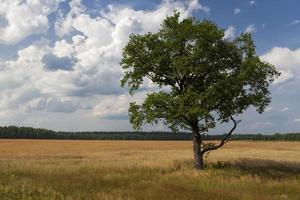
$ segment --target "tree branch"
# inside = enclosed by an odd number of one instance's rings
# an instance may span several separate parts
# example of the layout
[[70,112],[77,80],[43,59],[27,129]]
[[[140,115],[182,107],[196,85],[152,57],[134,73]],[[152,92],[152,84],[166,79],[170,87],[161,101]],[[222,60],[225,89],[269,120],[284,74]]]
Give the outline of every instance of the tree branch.
[[236,129],[237,125],[237,124],[241,122],[241,120],[237,120],[237,122],[230,114],[230,118],[233,122],[233,127],[231,129],[220,142],[218,145],[216,145],[212,143],[205,144],[203,148],[202,153],[203,154],[209,151],[215,150],[221,147],[226,143],[228,142],[230,137],[235,129]]

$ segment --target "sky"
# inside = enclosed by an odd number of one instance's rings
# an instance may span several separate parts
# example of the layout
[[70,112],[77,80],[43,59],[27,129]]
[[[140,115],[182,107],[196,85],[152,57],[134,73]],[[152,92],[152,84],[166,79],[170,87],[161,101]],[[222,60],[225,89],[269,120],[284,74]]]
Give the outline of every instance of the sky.
[[[132,101],[141,102],[147,93],[153,90],[151,84],[144,84],[146,89],[137,93],[132,97],[128,95],[128,91],[120,86],[122,71],[119,63],[122,55],[122,50],[128,41],[128,37],[131,33],[136,34],[142,34],[159,30],[162,20],[167,16],[172,15],[174,10],[180,11],[182,17],[192,16],[200,20],[207,19],[215,22],[220,28],[224,29],[226,38],[232,39],[244,32],[252,33],[257,49],[257,53],[263,61],[271,63],[281,72],[281,76],[270,87],[272,101],[263,114],[259,114],[252,108],[235,118],[242,119],[236,132],[243,133],[260,133],[299,132],[300,128],[300,48],[300,1],[296,0],[228,0],[224,1],[216,0],[191,0],[187,1],[157,0],[151,1],[102,0],[0,0],[0,126],[6,125],[29,126],[56,130],[75,131],[118,131],[133,130],[128,119],[128,104]],[[169,130],[163,125],[159,124],[154,126],[148,125],[143,128],[147,131],[164,131]],[[215,128],[212,132],[219,133],[226,132],[230,125],[226,124]]]

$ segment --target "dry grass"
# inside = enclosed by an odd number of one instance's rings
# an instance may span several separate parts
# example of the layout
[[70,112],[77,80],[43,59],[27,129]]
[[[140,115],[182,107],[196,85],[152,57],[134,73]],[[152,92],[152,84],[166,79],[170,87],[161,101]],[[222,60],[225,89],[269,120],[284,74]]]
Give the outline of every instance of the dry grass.
[[208,165],[206,171],[198,172],[193,169],[191,142],[161,141],[74,141],[52,140],[0,140],[0,199],[146,199],[199,199],[246,200],[291,199],[300,200],[300,142],[230,142],[222,149],[211,153],[207,159]]

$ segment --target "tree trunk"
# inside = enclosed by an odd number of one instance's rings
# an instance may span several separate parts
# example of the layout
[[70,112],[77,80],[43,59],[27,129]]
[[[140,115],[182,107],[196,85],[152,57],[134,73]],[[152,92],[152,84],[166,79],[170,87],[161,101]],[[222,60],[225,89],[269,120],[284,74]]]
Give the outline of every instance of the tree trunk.
[[201,143],[202,143],[200,135],[198,129],[197,130],[193,130],[193,148],[194,158],[195,168],[200,170],[204,168],[203,155],[201,151]]

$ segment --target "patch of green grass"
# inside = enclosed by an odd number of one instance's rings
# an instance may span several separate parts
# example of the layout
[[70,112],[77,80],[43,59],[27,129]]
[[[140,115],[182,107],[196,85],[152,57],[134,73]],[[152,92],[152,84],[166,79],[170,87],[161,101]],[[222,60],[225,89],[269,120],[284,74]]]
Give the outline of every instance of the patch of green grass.
[[184,199],[212,199],[235,200],[261,199],[265,200],[272,199],[300,199],[300,172],[293,168],[293,164],[284,163],[287,168],[278,168],[278,163],[274,164],[273,162],[265,161],[265,168],[257,168],[251,161],[239,163],[224,163],[220,162],[210,163],[206,170],[202,171],[196,171],[193,167],[192,160],[177,161],[171,165],[167,167],[148,167],[140,166],[124,167],[120,166],[110,167],[104,165],[97,168],[91,167],[87,165],[73,166],[68,167],[69,163],[66,160],[63,165],[51,166],[44,165],[47,170],[43,169],[40,164],[37,165],[33,160],[29,167],[24,168],[16,162],[12,165],[1,161],[0,170],[0,199],[16,199],[20,200],[35,199]]

